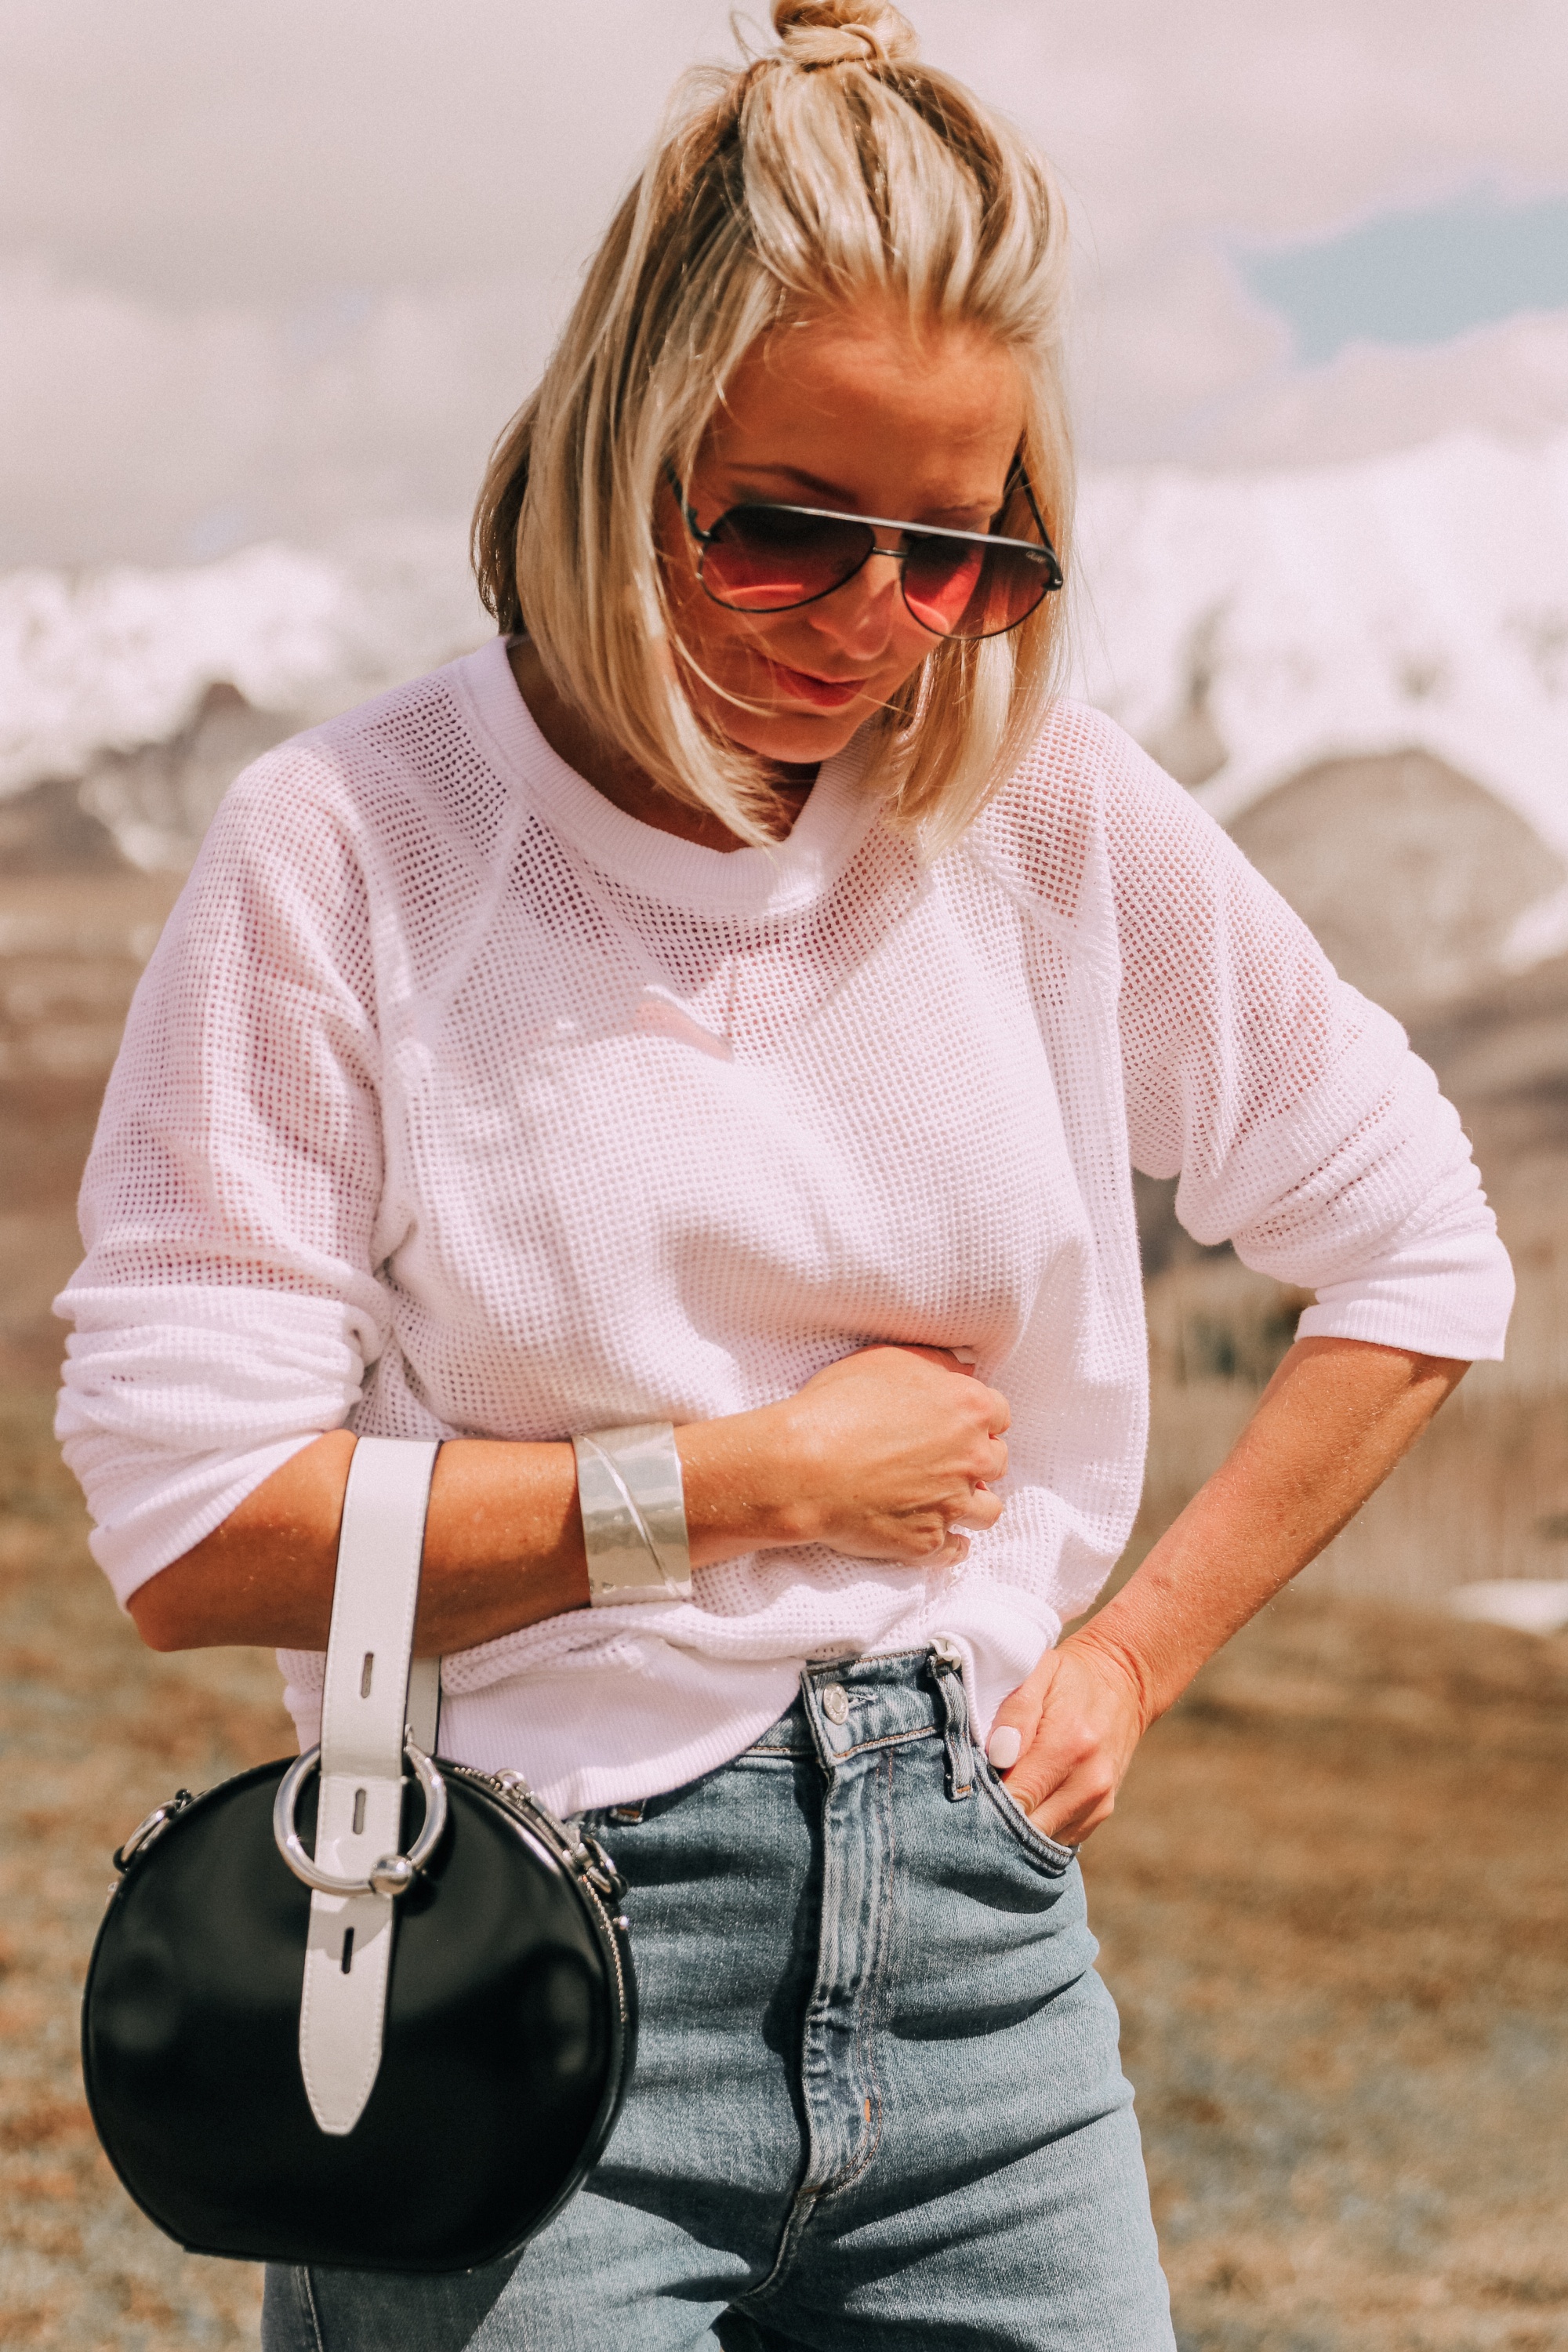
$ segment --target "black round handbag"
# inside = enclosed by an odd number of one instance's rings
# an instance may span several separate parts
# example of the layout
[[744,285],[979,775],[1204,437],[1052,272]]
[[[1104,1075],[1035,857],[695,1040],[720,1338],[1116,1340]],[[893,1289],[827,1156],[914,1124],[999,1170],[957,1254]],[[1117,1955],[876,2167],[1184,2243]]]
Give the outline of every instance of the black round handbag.
[[572,1835],[510,1772],[489,1774],[429,1757],[434,1672],[407,1666],[433,1446],[361,1439],[345,1498],[320,1751],[257,1768],[195,1799],[184,1791],[143,1822],[115,1858],[121,1873],[96,1941],[83,2001],[83,2071],[96,2129],[119,2178],[150,2219],[190,2251],[260,2261],[408,2273],[467,2269],[512,2254],[562,2207],[605,2147],[634,2063],[637,2005],[620,1880],[598,1842]]

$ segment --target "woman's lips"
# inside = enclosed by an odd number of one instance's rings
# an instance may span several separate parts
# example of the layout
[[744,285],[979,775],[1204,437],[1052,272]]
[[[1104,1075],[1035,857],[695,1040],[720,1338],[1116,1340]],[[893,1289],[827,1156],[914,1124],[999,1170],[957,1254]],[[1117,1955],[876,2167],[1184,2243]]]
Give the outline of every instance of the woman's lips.
[[863,691],[865,681],[861,679],[830,680],[800,671],[768,657],[766,665],[775,683],[791,699],[806,702],[821,709],[834,709],[845,707]]

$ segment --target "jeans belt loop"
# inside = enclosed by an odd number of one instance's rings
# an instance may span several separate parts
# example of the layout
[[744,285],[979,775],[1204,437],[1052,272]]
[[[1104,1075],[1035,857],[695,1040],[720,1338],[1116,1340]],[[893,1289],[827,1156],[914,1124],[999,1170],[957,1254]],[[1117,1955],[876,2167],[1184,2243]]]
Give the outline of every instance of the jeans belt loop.
[[943,1735],[947,1794],[954,1801],[970,1798],[973,1789],[973,1753],[969,1733],[968,1708],[962,1676],[962,1657],[955,1645],[940,1634],[931,1643],[930,1672],[943,1709]]

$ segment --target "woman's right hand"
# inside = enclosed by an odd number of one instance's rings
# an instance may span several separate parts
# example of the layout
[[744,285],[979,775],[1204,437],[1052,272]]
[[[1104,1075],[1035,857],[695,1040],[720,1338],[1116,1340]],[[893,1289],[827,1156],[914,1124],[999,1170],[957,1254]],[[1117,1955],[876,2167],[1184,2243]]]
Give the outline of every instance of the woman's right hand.
[[[704,1564],[745,1549],[821,1543],[845,1555],[927,1568],[954,1565],[968,1554],[966,1534],[995,1525],[1004,1505],[988,1488],[1007,1470],[1008,1402],[945,1349],[879,1344],[837,1360],[777,1405],[678,1432],[687,1478],[693,1562]],[[745,1534],[734,1524],[734,1505],[744,1496]]]

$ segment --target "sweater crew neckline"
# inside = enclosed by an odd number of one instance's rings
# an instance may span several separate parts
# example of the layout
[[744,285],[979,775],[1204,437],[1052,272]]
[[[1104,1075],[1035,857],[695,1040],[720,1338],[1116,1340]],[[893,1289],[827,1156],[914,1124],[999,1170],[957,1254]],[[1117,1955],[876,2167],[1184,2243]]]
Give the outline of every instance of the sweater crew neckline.
[[710,849],[654,827],[619,809],[555,752],[544,737],[512,677],[506,640],[500,636],[451,666],[479,731],[487,739],[506,781],[522,788],[540,816],[603,875],[644,896],[694,910],[737,915],[782,917],[820,900],[852,856],[877,816],[877,803],[858,789],[865,759],[858,740],[821,764],[816,782],[788,836],[773,848]]

